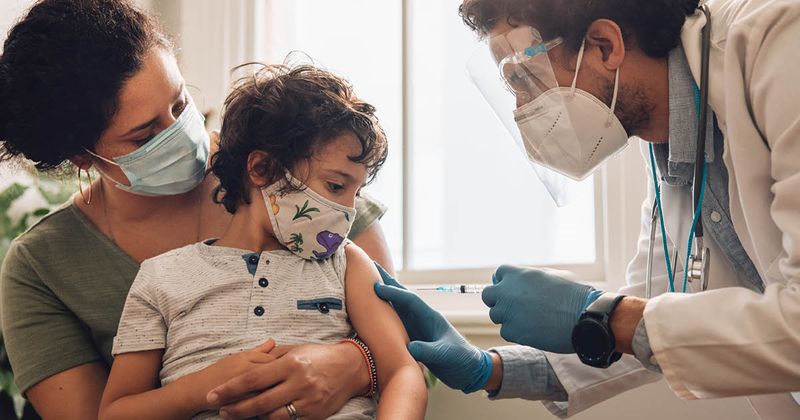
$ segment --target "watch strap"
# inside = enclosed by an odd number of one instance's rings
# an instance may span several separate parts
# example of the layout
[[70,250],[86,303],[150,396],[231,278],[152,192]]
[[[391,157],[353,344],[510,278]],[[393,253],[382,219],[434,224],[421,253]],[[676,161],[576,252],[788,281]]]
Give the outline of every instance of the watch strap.
[[627,296],[617,293],[605,292],[586,308],[585,312],[600,313],[610,315],[622,299]]

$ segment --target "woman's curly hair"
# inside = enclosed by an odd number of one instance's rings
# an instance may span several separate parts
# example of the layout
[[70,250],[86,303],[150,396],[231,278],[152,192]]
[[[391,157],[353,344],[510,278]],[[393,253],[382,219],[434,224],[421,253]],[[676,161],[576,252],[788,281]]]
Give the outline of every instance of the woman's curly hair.
[[346,80],[329,72],[310,65],[303,65],[291,67],[283,65],[262,65],[257,71],[238,80],[225,102],[218,152],[212,157],[211,170],[220,182],[213,195],[215,202],[223,204],[228,212],[234,213],[240,204],[249,202],[249,184],[246,166],[250,153],[257,150],[266,152],[269,156],[268,162],[259,169],[261,175],[270,180],[277,180],[302,160],[310,158],[319,146],[348,131],[355,134],[361,144],[361,154],[349,158],[354,162],[366,164],[371,181],[385,162],[388,151],[387,139],[375,115],[375,108],[357,97]]
[[39,0],[9,31],[0,56],[0,162],[23,156],[33,161],[39,170],[66,169],[65,161],[73,156],[84,153],[84,149],[92,150],[117,110],[119,92],[126,81],[142,68],[146,55],[156,46],[172,51],[172,43],[159,27],[155,20],[125,0]]
[[616,22],[627,39],[632,39],[645,54],[654,57],[662,57],[679,44],[681,29],[687,16],[691,16],[698,7],[699,0],[465,0],[459,8],[459,13],[465,23],[474,30],[485,36],[494,26],[500,20],[533,26],[547,39],[562,37],[571,49],[577,51],[591,23],[596,20],[604,18]]

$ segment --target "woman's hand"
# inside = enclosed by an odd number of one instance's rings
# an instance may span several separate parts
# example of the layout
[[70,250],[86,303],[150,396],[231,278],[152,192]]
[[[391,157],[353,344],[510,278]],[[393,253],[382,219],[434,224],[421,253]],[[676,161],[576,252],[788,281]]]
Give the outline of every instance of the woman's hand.
[[361,353],[356,347],[348,343],[332,345],[316,345],[278,346],[269,354],[277,358],[274,362],[258,366],[234,378],[212,390],[208,395],[209,404],[220,408],[220,415],[227,418],[246,418],[258,416],[264,419],[289,419],[286,405],[292,403],[301,418],[324,418],[336,413],[352,398],[364,394],[369,387],[369,374]]

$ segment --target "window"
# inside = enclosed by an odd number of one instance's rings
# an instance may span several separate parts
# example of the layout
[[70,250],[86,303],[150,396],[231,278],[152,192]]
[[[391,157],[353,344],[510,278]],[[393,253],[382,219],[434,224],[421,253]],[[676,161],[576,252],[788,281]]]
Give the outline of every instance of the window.
[[[422,0],[245,0],[232,2],[196,1],[191,9],[182,1],[182,10],[161,13],[168,27],[182,35],[181,63],[187,80],[203,89],[206,105],[222,104],[233,65],[252,60],[280,62],[292,51],[302,51],[317,64],[349,78],[359,95],[376,106],[390,142],[390,157],[375,183],[366,189],[391,209],[381,222],[404,283],[446,282],[486,283],[488,273],[503,263],[557,266],[575,271],[582,280],[622,282],[625,262],[635,240],[638,229],[624,230],[629,221],[638,221],[639,194],[622,211],[606,212],[606,205],[625,199],[630,189],[623,183],[627,172],[620,159],[598,175],[581,184],[580,197],[564,209],[556,207],[519,150],[466,74],[466,62],[477,46],[477,36],[462,23],[457,13],[461,0],[426,1]],[[641,166],[637,152],[629,151],[624,159],[639,173]]]
[[266,18],[268,62],[279,62],[292,50],[301,50],[320,64],[349,78],[359,94],[376,105],[390,140],[391,156],[377,182],[366,190],[391,207],[383,222],[395,258],[406,273],[423,270],[484,268],[506,263],[549,265],[594,265],[598,259],[595,238],[594,181],[583,182],[581,199],[562,209],[557,209],[516,146],[468,78],[464,65],[476,47],[476,37],[457,17],[458,0],[431,2],[422,0],[394,1],[342,0],[334,2],[319,0],[272,0]]

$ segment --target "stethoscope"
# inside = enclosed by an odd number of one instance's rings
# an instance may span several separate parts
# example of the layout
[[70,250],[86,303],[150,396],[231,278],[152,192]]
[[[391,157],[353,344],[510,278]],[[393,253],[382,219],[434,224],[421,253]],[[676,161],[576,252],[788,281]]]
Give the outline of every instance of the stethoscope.
[[[711,17],[710,12],[706,4],[702,2],[699,6],[706,18],[706,24],[702,31],[701,81],[699,93],[696,89],[699,116],[698,121],[696,158],[692,189],[693,193],[693,210],[694,214],[687,247],[687,252],[682,291],[686,292],[687,284],[698,282],[700,291],[706,291],[708,286],[710,253],[708,248],[704,246],[703,239],[702,206],[705,191],[706,177],[705,151],[707,124],[709,62]],[[651,221],[651,228],[647,261],[647,270],[645,282],[645,296],[649,299],[652,295],[652,276],[653,256],[656,228],[660,225],[669,281],[669,292],[675,292],[674,284],[678,252],[677,248],[673,249],[674,260],[670,263],[662,212],[660,196],[660,187],[656,176],[655,161],[652,143],[650,149],[650,160],[655,192]]]

